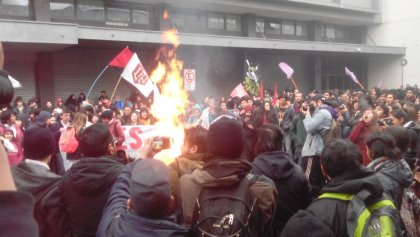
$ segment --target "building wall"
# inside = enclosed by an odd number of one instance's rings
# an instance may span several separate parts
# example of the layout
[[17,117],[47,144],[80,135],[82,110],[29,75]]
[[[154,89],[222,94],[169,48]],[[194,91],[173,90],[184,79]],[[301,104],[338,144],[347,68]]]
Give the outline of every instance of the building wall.
[[[382,1],[382,11],[383,15],[381,24],[368,27],[368,32],[376,45],[393,46],[406,47],[406,53],[405,57],[408,63],[404,70],[404,84],[420,84],[420,68],[418,65],[420,58],[420,32],[418,27],[420,24],[420,19],[418,16],[418,11],[420,8],[420,1],[412,0],[402,0],[398,1]],[[374,56],[369,58],[369,72],[370,86],[375,86],[378,81],[383,77],[384,86],[390,88],[395,88],[401,86],[401,68],[400,63],[401,57]],[[368,44],[373,44],[372,39],[367,39]]]

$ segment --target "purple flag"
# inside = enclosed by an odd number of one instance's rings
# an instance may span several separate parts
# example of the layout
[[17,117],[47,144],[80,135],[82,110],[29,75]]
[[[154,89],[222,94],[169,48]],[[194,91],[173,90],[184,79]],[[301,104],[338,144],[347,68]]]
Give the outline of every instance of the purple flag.
[[279,66],[284,73],[286,74],[288,79],[291,79],[294,72],[294,71],[289,65],[284,62],[280,62],[279,65]]

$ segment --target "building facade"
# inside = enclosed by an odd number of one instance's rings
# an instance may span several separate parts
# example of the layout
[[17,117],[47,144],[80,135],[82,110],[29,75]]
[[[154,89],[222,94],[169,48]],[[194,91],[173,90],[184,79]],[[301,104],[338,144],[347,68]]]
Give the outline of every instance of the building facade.
[[[28,98],[38,96],[43,101],[86,92],[98,74],[116,54],[126,46],[137,52],[146,69],[150,72],[156,67],[155,54],[164,43],[161,37],[162,31],[172,28],[178,29],[181,45],[178,50],[178,57],[184,61],[184,67],[196,69],[197,85],[193,95],[199,99],[205,96],[226,96],[243,79],[247,60],[254,65],[259,65],[258,76],[263,80],[265,87],[272,88],[275,82],[281,89],[293,88],[277,65],[283,60],[295,69],[294,78],[302,91],[307,92],[313,89],[354,88],[358,87],[343,73],[345,65],[355,72],[362,84],[374,87],[379,80],[383,66],[397,63],[406,55],[406,45],[376,40],[382,34],[374,28],[383,25],[383,2],[379,0],[163,0],[0,0],[0,39],[4,44],[6,60],[5,69],[23,83],[23,88],[16,90],[16,94]],[[103,89],[111,93],[121,72],[109,68],[94,88],[92,98],[96,98]],[[134,89],[125,82],[120,84],[116,94],[126,98]],[[169,21],[162,18],[165,11],[170,13]],[[385,81],[391,83],[391,78]]]

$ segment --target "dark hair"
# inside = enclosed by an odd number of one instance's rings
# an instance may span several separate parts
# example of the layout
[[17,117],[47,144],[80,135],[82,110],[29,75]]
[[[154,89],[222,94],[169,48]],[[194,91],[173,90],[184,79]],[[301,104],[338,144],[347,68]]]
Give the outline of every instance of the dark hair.
[[25,131],[23,139],[23,143],[24,157],[30,159],[39,160],[43,159],[49,155],[53,154],[55,149],[56,143],[53,133],[48,128],[40,127],[34,127],[29,129]]
[[383,131],[386,133],[390,135],[394,140],[394,142],[396,146],[400,151],[400,152],[404,152],[408,149],[410,141],[410,135],[407,129],[403,127],[391,126],[392,127],[388,127]]
[[256,138],[254,144],[254,156],[256,156],[262,153],[273,151],[277,151],[282,150],[282,145],[283,139],[284,137],[283,132],[280,128],[280,127],[273,124],[266,124],[268,125],[264,125],[257,129],[256,134]]
[[391,115],[398,119],[398,120],[403,119],[403,123],[406,123],[408,120],[408,116],[406,112],[404,110],[400,109],[396,109],[391,112]]
[[380,107],[383,111],[383,116],[384,118],[388,117],[389,113],[389,107],[387,106],[383,103],[379,103],[375,106],[378,107]]
[[326,145],[321,154],[321,163],[326,173],[333,178],[343,173],[343,172],[361,167],[362,161],[362,157],[360,152],[358,148],[354,144],[347,140],[341,139],[333,139]]
[[85,129],[83,133],[80,136],[79,140],[79,144],[83,153],[87,157],[97,157],[104,156],[108,154],[108,145],[113,143],[113,137],[108,128],[108,127],[103,124],[98,123],[92,125]]
[[367,139],[366,144],[369,149],[369,154],[372,159],[373,160],[380,157],[385,157],[389,159],[395,160],[399,160],[400,158],[400,153],[398,148],[396,147],[394,138],[392,137],[390,133],[378,132],[373,132]]
[[186,129],[185,130],[185,140],[190,146],[195,145],[197,145],[197,153],[203,153],[207,152],[207,130],[201,126],[200,125]]

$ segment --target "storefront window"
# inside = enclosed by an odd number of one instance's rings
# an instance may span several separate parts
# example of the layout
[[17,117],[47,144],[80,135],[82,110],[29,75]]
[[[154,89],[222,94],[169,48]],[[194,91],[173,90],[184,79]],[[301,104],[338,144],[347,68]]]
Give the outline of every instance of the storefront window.
[[179,29],[180,30],[184,28],[185,26],[185,16],[181,14],[172,14],[170,19],[171,19],[172,24],[174,24],[175,28]]
[[133,23],[136,24],[150,24],[150,16],[148,11],[138,10],[134,10],[132,11],[133,17]]
[[78,19],[82,20],[95,21],[104,21],[105,19],[104,6],[104,1],[100,0],[78,0],[77,13],[77,15]]
[[59,18],[70,19],[75,18],[75,12],[74,1],[72,0],[51,0],[50,2],[50,6],[51,14],[52,18]]
[[189,30],[196,31],[202,31],[205,29],[206,25],[206,19],[204,16],[192,15],[187,15],[186,18],[187,19],[186,22]]
[[29,0],[0,0],[0,15],[17,16],[30,16],[31,14],[30,8],[30,4]]
[[326,28],[325,31],[326,38],[333,39],[337,38],[336,37],[335,33],[335,29],[334,25],[326,25],[325,28]]

